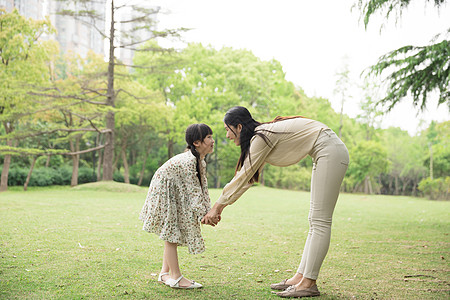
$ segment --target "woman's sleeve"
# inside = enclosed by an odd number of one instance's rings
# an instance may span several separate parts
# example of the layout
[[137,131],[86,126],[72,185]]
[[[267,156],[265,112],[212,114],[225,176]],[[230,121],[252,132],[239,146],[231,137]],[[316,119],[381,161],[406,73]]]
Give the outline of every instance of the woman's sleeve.
[[250,155],[245,159],[243,167],[237,172],[233,178],[223,189],[222,193],[217,202],[218,204],[230,205],[240,198],[240,196],[253,185],[249,182],[257,170],[261,171],[265,163],[265,159],[275,145],[270,142],[270,146],[259,136],[254,136],[252,139],[249,151]]

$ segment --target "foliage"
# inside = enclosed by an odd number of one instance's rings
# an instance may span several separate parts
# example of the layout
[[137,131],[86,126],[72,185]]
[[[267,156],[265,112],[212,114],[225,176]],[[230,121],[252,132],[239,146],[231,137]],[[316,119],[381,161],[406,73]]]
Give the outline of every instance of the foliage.
[[[44,34],[52,34],[54,30],[48,19],[39,21],[28,19],[22,16],[15,9],[12,13],[7,13],[0,8],[0,89],[2,92],[0,98],[0,119],[7,131],[5,135],[2,135],[2,140],[20,138],[14,131],[18,125],[19,120],[23,121],[21,124],[21,131],[26,131],[28,127],[26,122],[30,121],[31,115],[39,111],[45,111],[47,107],[48,103],[33,98],[27,93],[32,85],[38,85],[48,82],[49,78],[48,64],[56,53],[58,49],[54,41],[43,41],[39,38]],[[21,148],[10,145],[7,147],[1,146],[0,153],[17,154],[21,152]]]
[[[207,157],[207,169],[210,187],[222,187],[233,177],[239,149],[225,138],[222,120],[225,111],[233,105],[242,105],[248,107],[255,119],[262,122],[269,121],[278,115],[300,115],[320,121],[336,132],[342,129],[341,136],[351,155],[350,167],[344,180],[343,191],[354,191],[369,179],[379,193],[394,194],[417,194],[417,186],[427,173],[430,158],[428,144],[433,148],[435,177],[442,177],[448,174],[448,122],[433,125],[419,136],[413,138],[399,129],[376,129],[378,116],[374,105],[376,96],[370,87],[366,88],[365,114],[356,119],[334,112],[328,99],[306,96],[302,90],[286,80],[281,64],[276,60],[263,61],[248,51],[229,48],[216,49],[192,43],[180,51],[169,51],[158,46],[157,42],[151,41],[142,46],[136,55],[133,64],[136,68],[130,70],[120,62],[115,61],[116,76],[114,80],[114,106],[107,105],[105,99],[108,89],[107,80],[98,74],[106,74],[108,67],[101,56],[89,52],[85,58],[69,53],[59,57],[52,56],[50,46],[40,49],[48,55],[36,56],[28,62],[39,65],[27,75],[42,79],[29,78],[33,86],[27,86],[16,93],[20,103],[15,106],[15,113],[27,106],[28,113],[15,121],[15,130],[7,133],[4,127],[0,128],[0,141],[15,139],[15,144],[0,145],[3,150],[0,163],[4,161],[5,154],[16,154],[19,147],[22,155],[14,158],[10,185],[22,185],[28,173],[32,156],[39,155],[30,185],[66,184],[72,168],[68,167],[77,150],[79,162],[74,160],[73,165],[82,165],[77,176],[80,183],[96,180],[102,175],[98,167],[104,160],[100,148],[107,143],[104,133],[110,132],[106,123],[106,114],[114,113],[114,180],[148,185],[153,174],[168,158],[184,150],[184,130],[191,123],[204,122],[212,127],[216,144],[215,152]],[[311,161],[306,159],[296,165],[285,168],[265,166],[263,184],[274,187],[308,190],[310,185]],[[34,102],[26,90],[40,96],[39,101]],[[13,82],[12,73],[5,72],[5,78]],[[4,120],[13,115],[3,113],[0,117]],[[44,109],[35,109],[44,103]],[[339,94],[344,98],[344,88]],[[39,84],[47,89],[39,90]],[[57,155],[69,152],[73,155]]]
[[264,169],[264,185],[270,187],[274,187],[284,189],[297,190],[301,190],[306,191],[310,189],[311,179],[311,167],[304,167],[298,164],[292,166],[286,167],[278,167],[267,165]]
[[[367,27],[370,19],[374,14],[378,13],[382,15],[387,19],[394,13],[396,19],[400,18],[402,14],[403,10],[407,9],[411,2],[411,0],[358,0],[357,5],[361,12],[361,15],[363,18],[364,25]],[[445,4],[446,0],[425,0],[425,2],[434,2],[435,7],[439,7]]]
[[419,184],[419,190],[423,192],[428,199],[433,200],[450,200],[450,177],[448,176],[434,179],[428,178],[423,179]]
[[[426,108],[429,94],[434,91],[438,91],[438,104],[446,104],[450,109],[450,41],[444,39],[450,32],[450,27],[444,34],[443,40],[438,41],[439,34],[432,40],[430,45],[424,46],[418,46],[408,45],[392,51],[380,57],[378,63],[369,68],[368,75],[380,76],[385,73],[390,73],[384,80],[388,86],[387,93],[380,101],[381,104],[386,104],[389,111],[400,101],[411,94],[413,104],[423,110]],[[402,13],[410,4],[411,0],[359,0],[357,5],[363,17],[366,28],[372,16],[379,13],[389,18],[392,12],[396,14],[395,18],[399,19]],[[434,4],[438,8],[446,2],[445,0],[433,0]],[[432,2],[429,0],[425,2]]]
[[223,185],[233,177],[238,149],[226,142],[222,120],[224,112],[229,108],[235,105],[244,105],[249,107],[255,118],[264,121],[268,121],[277,115],[290,114],[300,110],[298,98],[292,84],[285,80],[281,65],[276,61],[262,61],[247,50],[236,50],[229,48],[218,50],[198,44],[191,44],[181,52],[168,56],[158,53],[137,53],[135,60],[136,64],[151,66],[167,66],[157,72],[150,73],[145,69],[136,69],[136,76],[143,85],[150,89],[158,89],[164,92],[166,102],[170,108],[166,118],[167,128],[166,139],[184,145],[184,130],[189,124],[200,122],[209,124],[212,128],[216,139],[216,152],[208,158],[209,163],[208,172],[214,176],[214,183]]
[[[70,185],[71,181],[72,171],[72,167],[67,166],[63,166],[56,169],[52,168],[39,167],[35,168],[30,179],[29,186],[40,186],[63,185]],[[30,168],[18,167],[13,166],[10,170],[8,180],[8,186],[23,186],[27,177]],[[88,167],[79,167],[78,180],[79,184],[96,181],[95,173],[93,172],[92,168]]]
[[414,105],[419,107],[421,110],[425,110],[429,94],[437,90],[439,94],[438,99],[438,104],[446,104],[450,109],[450,41],[446,40],[427,46],[405,46],[382,56],[376,65],[372,66],[369,73],[376,76],[380,76],[385,72],[391,72],[384,80],[389,83],[388,92],[380,101],[381,104],[388,104],[388,110],[392,109],[398,102],[409,95],[412,95]]
[[348,176],[352,178],[355,183],[361,183],[368,177],[373,178],[380,174],[388,172],[389,164],[387,157],[386,149],[379,142],[371,141],[360,141],[356,146],[350,153],[350,163],[348,171]]

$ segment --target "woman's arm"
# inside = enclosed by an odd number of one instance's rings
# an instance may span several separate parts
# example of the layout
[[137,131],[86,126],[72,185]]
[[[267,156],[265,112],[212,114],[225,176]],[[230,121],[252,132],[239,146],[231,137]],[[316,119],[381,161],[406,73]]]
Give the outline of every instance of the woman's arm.
[[273,140],[270,147],[260,136],[256,136],[251,140],[251,145],[249,150],[250,156],[245,159],[243,167],[237,172],[233,178],[223,189],[222,193],[217,202],[218,204],[230,205],[240,198],[241,195],[253,185],[249,183],[256,171],[261,171],[265,163],[266,158],[277,142]]

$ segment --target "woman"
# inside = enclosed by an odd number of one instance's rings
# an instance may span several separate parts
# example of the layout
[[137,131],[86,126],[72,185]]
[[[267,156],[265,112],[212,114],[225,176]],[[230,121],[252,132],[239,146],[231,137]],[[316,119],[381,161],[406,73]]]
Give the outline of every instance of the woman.
[[276,284],[272,284],[271,288],[284,291],[276,294],[282,297],[308,297],[320,295],[316,282],[320,268],[329,248],[332,217],[341,184],[348,166],[349,158],[347,148],[334,132],[325,125],[317,121],[301,117],[277,117],[273,122],[261,123],[254,120],[248,110],[243,107],[237,106],[228,110],[224,118],[224,125],[227,132],[227,138],[233,140],[236,145],[241,147],[241,154],[237,164],[235,176],[224,188],[220,197],[206,216],[202,219],[202,223],[214,226],[220,221],[222,212],[225,207],[234,203],[253,183],[258,181],[259,175],[265,163],[282,167],[295,164],[309,154],[313,160],[313,166],[311,184],[311,195],[309,217],[310,227],[299,268],[293,277]]
[[201,284],[188,280],[182,276],[178,263],[177,246],[187,246],[190,254],[198,254],[203,252],[205,248],[200,228],[200,221],[210,209],[210,200],[207,185],[205,156],[214,151],[214,142],[211,128],[205,124],[192,124],[186,130],[185,138],[187,143],[186,151],[171,158],[156,171],[151,182],[146,200],[140,214],[140,219],[144,222],[143,229],[148,232],[157,234],[164,243],[164,249],[162,267],[158,281],[173,288],[191,289],[196,288],[202,288]]

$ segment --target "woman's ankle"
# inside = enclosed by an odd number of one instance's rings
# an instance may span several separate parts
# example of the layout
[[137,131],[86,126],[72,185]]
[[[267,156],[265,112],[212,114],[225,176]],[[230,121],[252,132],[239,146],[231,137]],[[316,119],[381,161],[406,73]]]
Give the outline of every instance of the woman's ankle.
[[310,288],[316,284],[316,280],[311,279],[309,278],[303,277],[301,281],[297,284],[296,283],[296,288],[299,289],[306,289]]
[[301,281],[303,277],[303,275],[299,273],[296,273],[295,275],[286,281],[286,284],[295,285],[301,282]]

